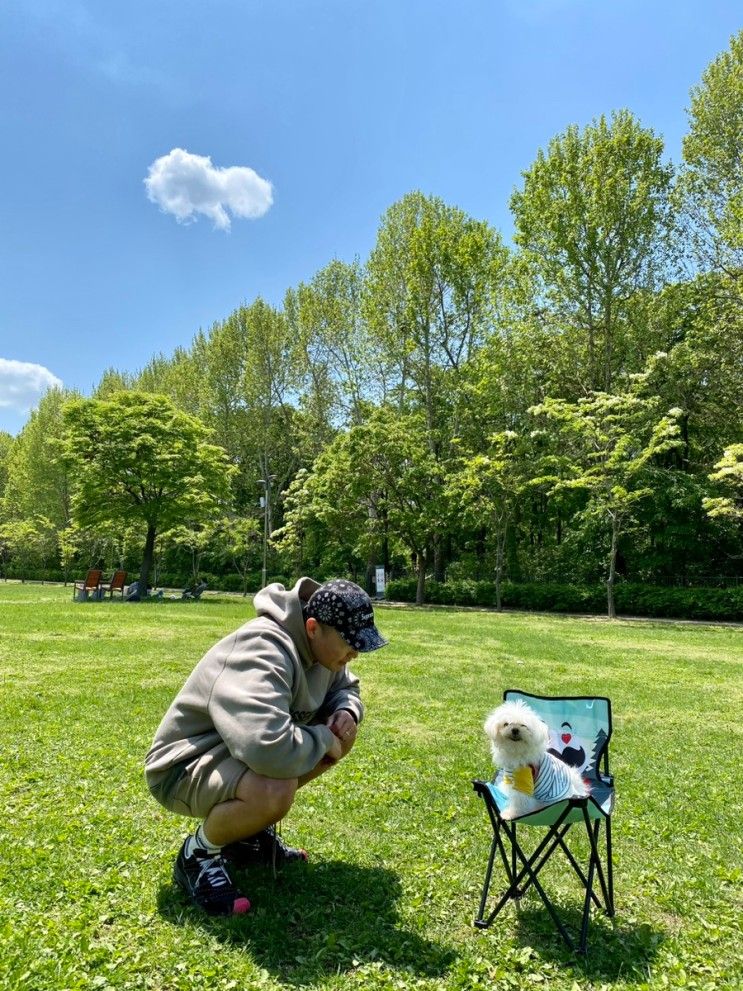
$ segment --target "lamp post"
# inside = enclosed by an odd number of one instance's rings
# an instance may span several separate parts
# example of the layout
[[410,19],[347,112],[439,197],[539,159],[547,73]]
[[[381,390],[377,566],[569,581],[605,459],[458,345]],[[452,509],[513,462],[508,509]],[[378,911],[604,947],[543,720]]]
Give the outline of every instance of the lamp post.
[[270,487],[272,482],[276,476],[268,473],[266,478],[262,478],[258,480],[258,484],[262,485],[264,490],[264,494],[261,498],[261,504],[264,509],[263,561],[262,570],[262,580],[261,587],[265,587],[267,583],[267,554],[269,530],[270,510]]

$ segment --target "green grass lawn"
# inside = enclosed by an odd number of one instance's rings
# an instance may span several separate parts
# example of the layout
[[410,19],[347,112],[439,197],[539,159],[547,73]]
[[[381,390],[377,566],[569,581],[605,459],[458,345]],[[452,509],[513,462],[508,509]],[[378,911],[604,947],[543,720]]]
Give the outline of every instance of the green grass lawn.
[[[259,868],[243,884],[255,907],[246,917],[215,921],[186,906],[171,883],[172,860],[191,821],[168,814],[151,800],[143,784],[142,761],[161,716],[203,651],[253,614],[248,599],[208,596],[199,603],[72,603],[70,589],[0,583],[0,989],[232,989],[313,987],[322,989],[635,988],[739,988],[743,983],[741,932],[741,668],[743,637],[741,629],[507,614],[379,608],[379,625],[392,645],[355,663],[368,709],[357,746],[346,762],[302,792],[284,826],[284,838],[309,848],[311,864],[292,866],[276,879]],[[619,795],[614,819],[616,919],[592,918],[587,960],[573,959],[558,939],[536,895],[505,911],[487,932],[472,928],[492,833],[470,779],[491,773],[482,720],[509,686],[544,694],[607,694],[613,699],[614,727],[611,755]],[[554,862],[544,879],[573,922],[581,905],[579,890]]]

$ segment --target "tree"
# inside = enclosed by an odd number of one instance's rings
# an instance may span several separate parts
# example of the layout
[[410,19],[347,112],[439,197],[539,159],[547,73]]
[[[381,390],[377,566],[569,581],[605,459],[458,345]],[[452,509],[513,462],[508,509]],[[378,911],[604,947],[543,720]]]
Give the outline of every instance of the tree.
[[542,461],[543,473],[531,481],[535,485],[549,485],[552,491],[583,490],[589,499],[581,515],[587,520],[593,518],[608,524],[610,532],[607,586],[608,616],[613,619],[616,615],[614,596],[617,555],[620,538],[634,518],[636,503],[654,493],[662,468],[654,461],[681,444],[678,422],[682,410],[672,409],[659,417],[657,399],[640,397],[638,392],[644,382],[638,377],[635,392],[618,395],[594,393],[574,403],[549,398],[531,410],[534,417],[553,424],[557,432],[555,440],[559,452],[545,456]]
[[376,539],[369,534],[368,525],[370,510],[369,499],[355,490],[354,480],[359,468],[351,463],[349,432],[337,435],[316,459],[310,468],[300,468],[285,494],[286,509],[283,526],[273,532],[273,543],[283,553],[290,557],[295,573],[316,573],[320,576],[336,574],[355,574],[363,568],[363,561]]
[[445,478],[440,463],[430,451],[427,435],[425,415],[418,411],[402,416],[393,408],[381,407],[372,414],[366,423],[350,430],[347,453],[351,464],[357,466],[349,481],[351,491],[358,501],[365,501],[369,509],[367,526],[369,535],[379,542],[385,536],[387,527],[408,548],[414,558],[417,577],[416,603],[422,604],[425,596],[425,578],[435,540],[442,531],[446,516]]
[[7,467],[8,474],[5,495],[5,515],[10,519],[29,519],[41,515],[49,519],[56,530],[60,530],[69,524],[71,513],[71,485],[65,466],[57,460],[58,444],[63,431],[63,405],[77,394],[54,387],[41,398],[17,437],[8,456]]
[[513,431],[504,431],[491,436],[487,450],[461,459],[459,469],[449,477],[448,495],[462,517],[473,526],[484,527],[495,544],[496,609],[502,609],[501,587],[504,574],[505,551],[508,532],[517,511],[527,479],[524,452],[525,441]]
[[691,91],[690,129],[683,142],[684,166],[680,175],[679,188],[691,225],[690,230],[699,263],[705,268],[725,274],[740,289],[743,272],[743,29],[731,38],[729,48],[718,56],[706,69],[699,84]]
[[199,582],[201,574],[201,563],[203,556],[213,544],[218,526],[214,521],[200,523],[193,523],[189,521],[172,528],[162,534],[162,539],[164,543],[183,549],[188,552],[191,563],[191,576],[194,586]]
[[152,565],[157,534],[186,521],[207,520],[217,515],[227,504],[233,470],[223,449],[208,443],[209,430],[194,417],[178,411],[167,397],[135,392],[114,393],[108,400],[79,400],[69,403],[64,410],[65,434],[62,445],[62,457],[75,481],[73,515],[79,526],[92,526],[107,522],[138,523],[146,529],[140,576],[141,587],[146,589]]
[[10,453],[14,442],[14,438],[11,434],[4,431],[0,431],[0,508],[2,505],[2,501],[4,497],[8,474],[8,462]]
[[460,369],[483,342],[492,324],[493,302],[507,266],[508,253],[496,231],[483,221],[478,221],[437,198],[414,191],[387,210],[367,266],[362,306],[365,317],[387,356],[387,361],[396,367],[400,404],[405,406],[412,386],[425,412],[429,443],[433,449],[438,417],[442,369]]
[[[611,391],[619,372],[635,370],[626,366],[631,355],[632,304],[639,292],[653,289],[665,267],[671,229],[670,188],[672,169],[662,163],[663,143],[651,130],[643,128],[629,111],[619,111],[608,122],[603,115],[582,131],[573,125],[551,141],[547,153],[540,151],[534,164],[524,173],[524,187],[510,198],[516,229],[514,238],[536,278],[540,294],[562,328],[564,346],[575,350],[583,376],[583,391]],[[635,337],[644,335],[644,326]]]
[[220,553],[230,561],[241,577],[243,589],[243,596],[247,595],[247,591],[250,573],[260,567],[261,530],[256,520],[249,517],[241,518],[225,518],[218,524]]
[[0,526],[0,557],[11,562],[14,569],[24,583],[30,572],[33,567],[46,568],[49,557],[54,551],[55,547],[54,530],[49,520],[40,514],[31,519],[9,521]]
[[[368,261],[361,308],[385,358],[385,363],[396,371],[399,409],[404,412],[417,408],[423,411],[427,446],[432,456],[443,463],[450,455],[450,439],[456,431],[451,415],[451,399],[464,366],[482,345],[492,327],[498,290],[505,278],[509,256],[498,233],[484,221],[478,221],[437,198],[414,191],[389,208],[382,221],[374,248]],[[433,536],[434,572],[438,579],[444,576],[443,532]]]
[[[384,372],[376,343],[369,333],[361,312],[362,272],[358,260],[350,264],[335,260],[315,274],[310,284],[300,283],[296,290],[287,291],[284,307],[288,322],[304,353],[305,392],[303,403],[315,423],[318,442],[327,444],[332,437],[333,426],[360,423],[362,419],[364,403],[385,391]],[[313,451],[313,456],[320,452],[320,446]]]

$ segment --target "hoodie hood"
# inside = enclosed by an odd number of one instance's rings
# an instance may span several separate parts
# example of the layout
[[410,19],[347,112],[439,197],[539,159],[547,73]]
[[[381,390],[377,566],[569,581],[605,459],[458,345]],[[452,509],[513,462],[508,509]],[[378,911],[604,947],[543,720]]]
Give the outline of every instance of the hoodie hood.
[[305,665],[310,666],[316,662],[311,651],[305,628],[304,607],[315,590],[321,587],[319,583],[308,577],[301,577],[293,588],[288,590],[280,583],[273,583],[260,590],[254,597],[254,606],[258,616],[271,619],[287,631],[296,646]]

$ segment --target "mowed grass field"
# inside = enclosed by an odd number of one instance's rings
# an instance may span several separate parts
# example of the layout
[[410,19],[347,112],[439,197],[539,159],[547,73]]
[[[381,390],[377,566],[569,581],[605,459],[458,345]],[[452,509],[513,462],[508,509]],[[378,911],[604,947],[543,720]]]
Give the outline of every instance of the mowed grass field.
[[[168,814],[151,800],[143,784],[142,760],[164,710],[205,649],[253,615],[250,599],[214,595],[196,603],[72,603],[70,588],[0,583],[0,989],[73,989],[350,989],[631,988],[739,988],[743,985],[741,703],[743,632],[739,628],[379,607],[378,623],[392,645],[354,663],[368,711],[355,750],[342,765],[302,791],[283,827],[285,839],[308,847],[312,861],[274,876],[263,868],[242,877],[254,909],[245,917],[211,920],[185,904],[171,883],[172,861],[191,821]],[[616,919],[592,918],[587,960],[573,958],[562,945],[535,893],[505,911],[487,932],[472,928],[492,833],[470,780],[492,772],[481,722],[509,686],[544,694],[606,694],[613,700],[614,728],[611,755],[619,795],[614,819]],[[581,892],[556,859],[542,877],[571,923],[579,917]]]

